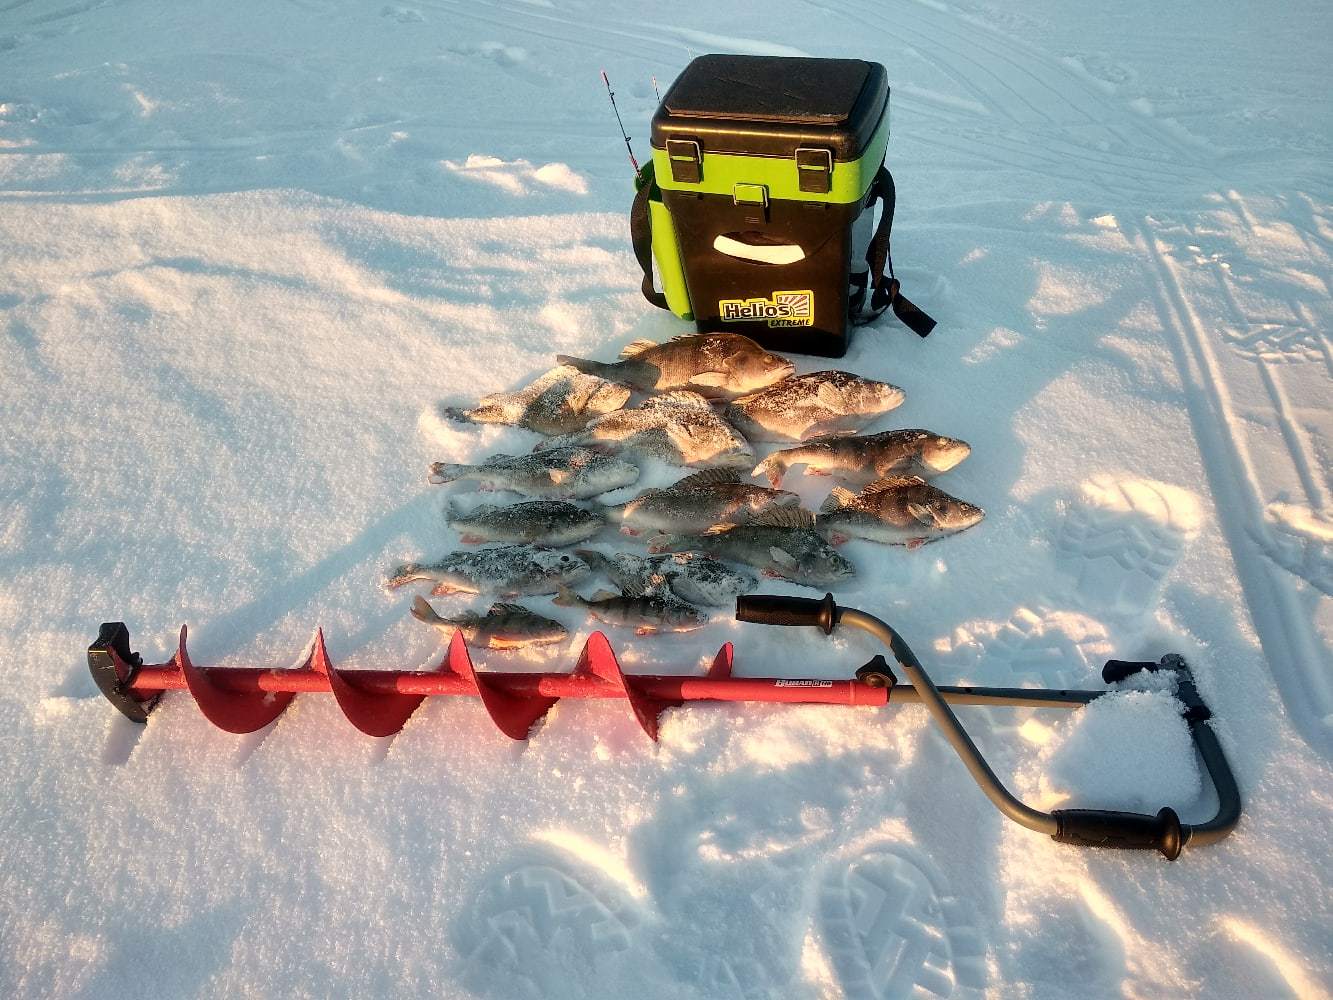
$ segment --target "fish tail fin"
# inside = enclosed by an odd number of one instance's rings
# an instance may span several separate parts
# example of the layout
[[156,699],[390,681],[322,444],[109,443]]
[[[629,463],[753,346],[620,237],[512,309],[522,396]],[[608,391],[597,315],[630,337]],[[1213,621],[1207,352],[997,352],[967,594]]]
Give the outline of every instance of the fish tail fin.
[[410,611],[413,617],[424,623],[432,625],[447,624],[446,620],[438,614],[425,598],[419,595],[413,601]]
[[475,469],[472,465],[437,462],[430,465],[428,473],[428,483],[440,485],[464,478]]
[[558,591],[556,596],[552,599],[552,603],[558,606],[567,607],[572,607],[577,605],[578,601],[578,596],[571,588],[562,584],[558,586]]
[[773,488],[777,488],[781,483],[787,468],[786,462],[779,452],[768,456],[753,469],[751,475],[756,477],[762,475],[766,477]]
[[438,409],[439,414],[446,419],[457,422],[468,423],[474,422],[467,412],[463,407],[442,405]]
[[556,360],[558,364],[571,367],[585,374],[593,375],[614,380],[619,373],[619,364],[608,364],[588,359],[584,359],[565,355],[557,355]]
[[389,589],[394,589],[420,578],[422,568],[419,563],[409,562],[400,565],[389,571],[386,577],[385,586]]

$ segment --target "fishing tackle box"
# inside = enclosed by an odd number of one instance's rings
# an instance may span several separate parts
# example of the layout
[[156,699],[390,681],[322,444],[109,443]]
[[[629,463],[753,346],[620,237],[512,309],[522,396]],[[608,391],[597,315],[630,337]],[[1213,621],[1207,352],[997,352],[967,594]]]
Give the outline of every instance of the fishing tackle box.
[[[644,272],[643,291],[651,302],[697,324],[699,331],[744,333],[771,349],[833,357],[846,354],[853,329],[889,308],[922,337],[935,323],[900,294],[888,250],[894,199],[893,182],[883,164],[889,129],[887,72],[881,64],[859,60],[711,54],[695,58],[667,91],[651,123],[652,162],[641,170],[631,223],[635,251]],[[884,202],[879,227],[873,225],[875,201]],[[653,261],[661,280],[661,293],[653,287]]]

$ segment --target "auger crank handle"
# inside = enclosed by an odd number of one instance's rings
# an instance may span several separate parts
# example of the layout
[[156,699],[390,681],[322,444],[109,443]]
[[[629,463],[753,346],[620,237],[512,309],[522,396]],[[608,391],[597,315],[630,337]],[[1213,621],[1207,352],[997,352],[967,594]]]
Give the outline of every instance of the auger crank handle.
[[1095,809],[1068,809],[1045,813],[1025,805],[999,781],[949,706],[948,702],[1078,708],[1108,693],[1095,691],[1051,691],[966,687],[937,688],[909,646],[895,630],[882,620],[856,609],[838,606],[830,593],[821,600],[773,595],[742,596],[737,599],[737,621],[786,626],[817,626],[828,634],[839,624],[860,628],[886,643],[913,685],[910,690],[900,691],[900,699],[909,695],[921,700],[983,792],[1010,819],[1065,844],[1132,850],[1156,850],[1169,860],[1175,860],[1187,844],[1209,844],[1225,838],[1235,828],[1241,813],[1241,799],[1230,765],[1213,731],[1205,724],[1212,715],[1198,693],[1191,672],[1183,657],[1170,653],[1159,662],[1109,661],[1102,674],[1106,683],[1118,682],[1141,670],[1170,670],[1176,675],[1176,696],[1184,706],[1183,716],[1218,795],[1218,809],[1212,820],[1199,824],[1183,824],[1174,810],[1167,806],[1154,815]]

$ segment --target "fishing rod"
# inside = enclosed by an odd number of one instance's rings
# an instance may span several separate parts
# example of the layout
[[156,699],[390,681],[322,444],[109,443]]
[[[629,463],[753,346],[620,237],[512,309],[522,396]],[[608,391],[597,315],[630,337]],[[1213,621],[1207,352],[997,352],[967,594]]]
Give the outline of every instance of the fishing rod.
[[641,169],[632,149],[631,140],[626,131],[606,71],[602,69],[601,76],[605,86],[623,138],[626,145],[629,158],[636,175],[640,173]]

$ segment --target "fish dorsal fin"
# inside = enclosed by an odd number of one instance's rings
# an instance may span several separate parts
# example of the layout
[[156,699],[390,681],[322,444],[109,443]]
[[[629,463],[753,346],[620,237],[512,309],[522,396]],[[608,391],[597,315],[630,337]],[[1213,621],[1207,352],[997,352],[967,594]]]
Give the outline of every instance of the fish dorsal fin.
[[521,605],[513,603],[503,602],[498,602],[491,605],[488,610],[487,615],[496,616],[508,614],[529,614],[528,609]]
[[630,359],[640,355],[652,348],[659,346],[656,342],[650,339],[645,338],[635,340],[622,349],[619,355],[620,359]]
[[713,485],[738,483],[742,480],[738,469],[711,468],[702,470],[686,476],[673,484],[672,489],[677,490],[691,490]]
[[602,589],[597,589],[588,600],[594,602],[606,601],[620,598],[623,595],[613,591]]
[[868,496],[890,490],[901,489],[914,486],[927,485],[922,477],[915,475],[907,476],[886,476],[867,485],[861,492],[861,496]]
[[838,510],[853,502],[857,495],[850,490],[843,487],[834,487],[828,496],[821,505],[820,513],[830,513]]
[[747,527],[757,527],[812,528],[815,522],[813,513],[798,506],[770,507],[745,523]]
[[640,405],[640,409],[653,409],[676,406],[711,410],[711,406],[707,399],[700,394],[687,390],[674,390],[647,399]]

